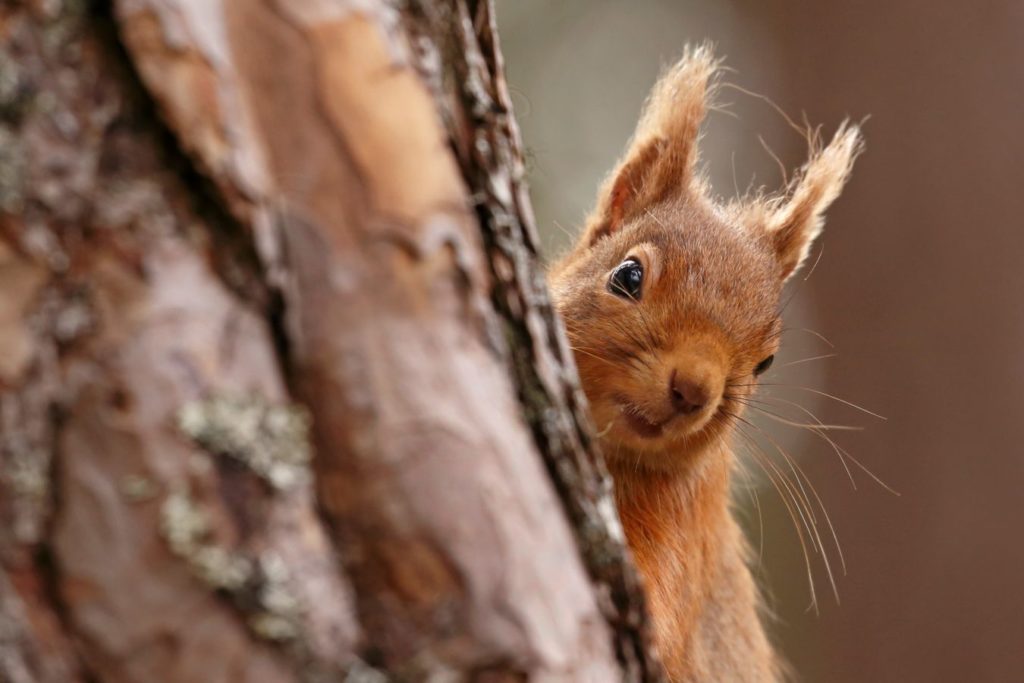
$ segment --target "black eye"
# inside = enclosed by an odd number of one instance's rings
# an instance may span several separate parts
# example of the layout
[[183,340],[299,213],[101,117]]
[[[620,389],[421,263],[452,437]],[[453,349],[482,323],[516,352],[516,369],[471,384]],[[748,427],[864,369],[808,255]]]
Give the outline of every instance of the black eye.
[[770,368],[772,364],[774,359],[774,355],[770,355],[757,364],[754,370],[754,375],[761,375]]
[[643,266],[636,260],[631,258],[622,262],[611,274],[608,284],[608,290],[615,295],[636,301],[640,299],[643,277]]

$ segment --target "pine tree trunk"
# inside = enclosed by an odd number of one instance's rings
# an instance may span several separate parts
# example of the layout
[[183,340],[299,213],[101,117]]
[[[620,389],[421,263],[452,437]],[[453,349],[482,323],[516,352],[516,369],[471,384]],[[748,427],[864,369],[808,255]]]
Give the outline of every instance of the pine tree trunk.
[[0,680],[14,683],[407,680],[660,680],[660,668],[650,652],[642,605],[570,358],[546,294],[489,2],[470,0],[123,0],[95,5],[80,0],[0,1]]

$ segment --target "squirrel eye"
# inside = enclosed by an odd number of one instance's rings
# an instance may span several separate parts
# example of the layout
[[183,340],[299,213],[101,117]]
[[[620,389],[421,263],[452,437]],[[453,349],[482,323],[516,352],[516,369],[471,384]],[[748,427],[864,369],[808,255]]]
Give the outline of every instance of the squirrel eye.
[[643,266],[635,259],[630,258],[622,262],[611,274],[608,284],[608,290],[615,295],[637,301],[640,297],[643,279]]
[[774,359],[774,355],[770,355],[758,363],[754,370],[754,375],[761,375],[770,368],[772,364]]

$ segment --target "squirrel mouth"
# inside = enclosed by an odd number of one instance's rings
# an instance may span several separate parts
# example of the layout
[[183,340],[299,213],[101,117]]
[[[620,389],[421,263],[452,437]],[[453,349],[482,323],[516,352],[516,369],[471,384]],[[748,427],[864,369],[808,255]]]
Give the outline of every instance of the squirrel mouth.
[[638,407],[633,404],[626,401],[618,401],[620,410],[628,426],[635,432],[642,437],[647,438],[655,438],[661,435],[664,427],[668,420],[657,423],[651,421],[645,417]]

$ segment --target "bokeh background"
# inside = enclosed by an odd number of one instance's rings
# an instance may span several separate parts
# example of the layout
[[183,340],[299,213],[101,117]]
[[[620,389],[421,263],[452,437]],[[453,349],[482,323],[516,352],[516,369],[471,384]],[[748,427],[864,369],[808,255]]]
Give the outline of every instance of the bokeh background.
[[[768,97],[793,118],[823,124],[827,136],[844,117],[866,121],[867,152],[858,160],[850,186],[831,211],[810,278],[797,277],[782,353],[768,382],[789,385],[767,389],[778,401],[795,400],[826,422],[862,426],[864,431],[830,433],[840,444],[901,495],[893,495],[852,464],[855,490],[832,447],[815,435],[763,417],[759,421],[784,450],[795,455],[820,494],[836,528],[848,569],[844,575],[831,551],[840,600],[833,598],[821,557],[811,557],[819,607],[811,608],[805,561],[792,523],[768,481],[737,492],[756,547],[763,545],[761,571],[778,618],[773,635],[805,682],[1024,681],[1024,267],[1024,4],[1018,0],[968,2],[796,0],[499,0],[499,20],[516,109],[528,149],[532,193],[547,253],[555,253],[578,228],[601,178],[620,153],[659,69],[677,58],[686,42],[713,41],[731,69],[725,80]],[[790,169],[801,163],[805,142],[767,101],[727,87],[707,126],[703,151],[715,191],[728,196],[753,184],[777,188],[783,180],[774,154]],[[884,415],[884,422],[800,386],[832,394]],[[798,412],[779,410],[798,421],[809,421]]]

